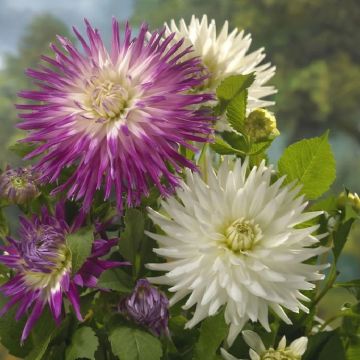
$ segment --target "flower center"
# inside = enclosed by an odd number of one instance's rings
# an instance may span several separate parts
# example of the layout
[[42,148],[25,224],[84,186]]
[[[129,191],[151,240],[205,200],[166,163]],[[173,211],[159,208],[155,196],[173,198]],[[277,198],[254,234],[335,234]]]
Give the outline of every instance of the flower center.
[[230,224],[225,231],[226,244],[228,248],[234,252],[240,252],[250,250],[258,239],[261,237],[261,231],[258,225],[242,218],[237,220]]
[[48,291],[58,287],[62,276],[71,269],[71,253],[65,242],[65,238],[63,234],[50,226],[40,226],[33,234],[32,238],[26,239],[22,245],[24,264],[24,279],[27,285],[35,289],[44,289]]
[[26,184],[26,180],[23,178],[19,176],[14,177],[12,180],[11,179],[12,184],[15,188],[19,189],[23,188]]
[[297,355],[294,355],[292,351],[290,349],[278,350],[272,349],[270,349],[261,355],[261,360],[301,360],[301,356]]
[[97,78],[89,82],[88,90],[85,103],[87,109],[101,122],[116,120],[120,118],[129,106],[130,98],[128,90],[118,83],[109,80],[101,81]]

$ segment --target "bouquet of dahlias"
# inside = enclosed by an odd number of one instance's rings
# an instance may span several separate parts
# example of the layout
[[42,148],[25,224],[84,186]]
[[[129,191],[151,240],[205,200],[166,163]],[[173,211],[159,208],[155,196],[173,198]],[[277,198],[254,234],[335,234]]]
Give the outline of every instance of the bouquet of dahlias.
[[[135,35],[128,23],[122,30],[113,19],[111,47],[105,47],[99,32],[85,20],[86,36],[74,28],[76,44],[59,35],[56,43],[50,45],[54,56],[42,56],[42,64],[36,69],[26,70],[39,89],[20,92],[18,127],[25,131],[24,138],[11,148],[28,162],[21,168],[7,167],[0,175],[1,295],[0,341],[13,355],[30,360],[52,359],[151,360],[169,359],[208,360],[223,359],[280,360],[325,360],[360,359],[360,280],[338,283],[337,263],[350,231],[360,212],[360,198],[346,189],[341,195],[325,195],[335,178],[335,161],[326,134],[292,144],[285,150],[276,166],[269,163],[267,151],[279,133],[274,114],[265,109],[274,103],[266,98],[277,91],[266,83],[275,74],[275,68],[264,61],[264,49],[248,53],[252,38],[225,23],[217,35],[215,23],[204,16],[201,20],[193,17],[189,24],[172,22],[153,32],[144,24]],[[332,287],[345,287],[354,294],[355,302],[335,310],[330,320],[319,317],[318,305]],[[9,231],[9,218],[15,214],[20,217]]]

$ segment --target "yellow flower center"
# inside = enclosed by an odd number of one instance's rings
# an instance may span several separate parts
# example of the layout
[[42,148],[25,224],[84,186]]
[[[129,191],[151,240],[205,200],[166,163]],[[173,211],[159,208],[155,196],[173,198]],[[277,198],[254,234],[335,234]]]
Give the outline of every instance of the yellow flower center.
[[127,107],[129,99],[129,93],[122,85],[114,83],[108,80],[98,84],[95,83],[88,95],[88,105],[92,110],[95,115],[101,119],[106,120],[115,120],[119,118]]
[[250,250],[261,236],[261,230],[259,226],[250,221],[241,218],[233,222],[225,229],[226,246],[234,252],[240,252]]
[[261,360],[301,360],[301,356],[297,355],[293,355],[295,354],[290,350],[292,349],[287,348],[283,350],[276,350],[271,348],[261,355]]
[[23,178],[19,176],[14,177],[11,181],[12,185],[16,188],[19,189],[23,188],[26,184],[26,179]]
[[59,287],[60,281],[63,275],[71,270],[72,257],[69,248],[65,245],[60,246],[55,256],[48,257],[51,262],[55,262],[56,263],[49,268],[49,272],[36,271],[28,270],[24,272],[25,274],[24,279],[27,285],[35,289],[43,289],[45,298],[49,297],[51,292]]

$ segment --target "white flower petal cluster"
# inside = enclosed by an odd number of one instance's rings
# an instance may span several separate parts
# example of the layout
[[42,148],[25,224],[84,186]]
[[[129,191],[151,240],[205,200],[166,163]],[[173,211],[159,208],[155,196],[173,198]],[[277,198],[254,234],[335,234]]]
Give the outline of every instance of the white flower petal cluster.
[[160,246],[153,251],[167,259],[166,263],[149,264],[148,268],[159,271],[166,271],[165,275],[152,278],[152,282],[170,286],[169,291],[175,293],[171,300],[171,304],[187,297],[184,309],[189,309],[195,306],[193,317],[187,324],[188,329],[193,327],[206,317],[213,315],[223,306],[225,307],[225,321],[231,325],[228,340],[231,344],[248,320],[259,321],[266,330],[270,331],[268,320],[269,307],[286,323],[292,323],[283,309],[296,312],[309,310],[302,302],[310,300],[300,292],[312,289],[316,286],[312,282],[324,278],[318,271],[325,267],[303,263],[307,260],[324,252],[324,248],[314,247],[318,242],[318,238],[312,235],[318,226],[302,227],[296,226],[319,215],[321,212],[303,212],[307,205],[302,196],[298,196],[300,188],[289,185],[283,185],[284,177],[272,183],[272,167],[266,167],[264,162],[258,167],[253,167],[249,172],[247,159],[242,165],[240,159],[233,162],[227,158],[221,165],[217,174],[211,167],[205,180],[198,174],[187,172],[187,178],[175,196],[163,201],[160,212],[149,209],[150,216],[154,223],[159,226],[165,234],[148,233]]
[[169,24],[165,24],[166,31],[165,36],[175,33],[174,41],[178,41],[184,38],[184,43],[183,48],[190,46],[195,50],[187,55],[189,57],[197,56],[201,58],[204,65],[208,72],[209,78],[205,84],[204,90],[215,90],[222,80],[232,75],[255,73],[256,77],[254,82],[248,90],[248,104],[247,111],[248,113],[257,108],[263,108],[274,104],[273,101],[264,100],[263,98],[277,92],[273,86],[265,86],[266,82],[275,75],[275,67],[268,63],[260,64],[266,56],[263,47],[253,52],[248,53],[252,40],[250,34],[245,35],[243,30],[239,32],[236,27],[230,34],[228,22],[225,22],[219,34],[217,36],[215,20],[208,21],[207,15],[204,15],[201,20],[193,16],[188,26],[182,18],[178,25],[173,19]]
[[[302,356],[305,352],[307,348],[308,341],[308,337],[301,337],[295,340],[288,346],[286,346],[286,337],[284,336],[280,341],[277,349],[272,348],[266,349],[261,339],[258,334],[252,331],[243,331],[243,337],[245,341],[250,347],[249,353],[251,360],[300,360]],[[225,349],[221,348],[221,354],[224,360],[240,360],[235,357],[226,351]]]

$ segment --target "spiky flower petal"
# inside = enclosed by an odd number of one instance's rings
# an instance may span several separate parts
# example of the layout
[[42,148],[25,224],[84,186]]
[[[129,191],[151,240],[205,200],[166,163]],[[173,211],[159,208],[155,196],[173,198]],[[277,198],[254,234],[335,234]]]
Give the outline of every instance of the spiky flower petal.
[[55,216],[43,207],[41,216],[34,216],[30,219],[20,218],[20,241],[8,237],[10,245],[3,248],[5,252],[0,257],[0,262],[15,270],[14,277],[0,287],[0,291],[6,296],[10,298],[9,302],[1,309],[0,316],[15,304],[19,304],[16,316],[16,320],[30,312],[22,334],[22,342],[26,339],[46,305],[49,306],[56,323],[60,323],[63,304],[63,295],[67,297],[72,305],[78,319],[82,321],[77,285],[89,287],[95,287],[99,276],[106,269],[121,265],[122,263],[98,259],[109,251],[111,247],[117,244],[117,240],[95,240],[92,249],[92,253],[74,277],[71,273],[72,268],[71,253],[66,241],[66,235],[76,229],[69,226],[65,220],[63,203],[57,205]]
[[174,36],[170,35],[163,41],[163,32],[153,32],[148,42],[144,40],[148,26],[142,25],[137,37],[133,39],[129,25],[125,29],[124,38],[120,39],[118,22],[113,20],[111,50],[107,50],[97,30],[86,21],[87,41],[74,29],[76,35],[83,48],[82,53],[68,39],[58,36],[62,49],[51,44],[56,59],[45,56],[41,57],[49,64],[37,70],[28,69],[27,74],[34,79],[41,89],[34,91],[21,91],[20,96],[33,102],[17,106],[26,112],[19,115],[24,120],[18,127],[31,132],[25,140],[37,143],[39,147],[26,157],[43,155],[36,165],[44,180],[53,182],[58,179],[63,169],[73,166],[71,175],[65,183],[58,187],[57,191],[66,190],[69,198],[84,199],[84,210],[90,208],[95,191],[104,186],[104,196],[107,200],[113,191],[116,196],[118,208],[122,209],[124,197],[129,205],[138,204],[142,196],[148,194],[150,185],[155,184],[163,194],[168,194],[180,181],[174,173],[184,167],[195,168],[194,164],[178,153],[179,145],[190,148],[189,141],[206,142],[211,132],[212,118],[206,110],[201,110],[196,106],[208,101],[213,97],[207,94],[188,94],[193,86],[201,86],[202,80],[198,74],[201,70],[200,60],[186,55],[192,51],[187,49],[173,56],[182,44],[181,40],[168,47]]
[[186,181],[177,192],[177,198],[172,197],[162,202],[162,212],[149,211],[153,222],[164,231],[166,235],[148,234],[159,243],[159,248],[153,251],[169,260],[162,264],[149,264],[150,269],[168,272],[163,276],[152,278],[153,283],[170,285],[169,291],[175,293],[169,304],[187,298],[184,308],[189,309],[195,306],[193,317],[186,325],[189,329],[208,316],[214,315],[221,307],[225,306],[225,320],[230,326],[228,342],[231,343],[248,320],[259,321],[266,330],[270,331],[268,320],[268,310],[271,309],[287,323],[291,323],[284,309],[296,312],[309,310],[301,302],[310,300],[300,291],[313,289],[315,285],[311,282],[324,278],[318,271],[324,267],[315,265],[305,264],[303,262],[324,252],[323,248],[313,247],[319,240],[312,234],[318,226],[302,227],[295,226],[319,215],[320,212],[303,213],[307,203],[302,196],[298,196],[299,188],[288,185],[282,186],[284,177],[272,183],[272,167],[266,167],[264,162],[258,167],[253,167],[249,174],[247,160],[243,165],[239,159],[232,163],[227,158],[222,164],[217,174],[212,168],[207,175],[207,181],[203,180],[200,175],[188,172]]
[[137,281],[134,291],[130,295],[123,299],[121,301],[118,307],[119,312],[120,312],[130,320],[140,325],[144,326],[158,336],[168,334],[168,321],[169,317],[168,308],[169,303],[167,297],[155,287],[150,285],[147,279],[141,279]]
[[31,166],[30,167],[18,168],[7,168],[0,176],[0,198],[3,198],[7,200],[11,203],[19,204],[23,204],[33,199],[39,195],[38,182],[37,180],[39,176],[38,175]]
[[176,33],[174,40],[185,39],[184,46],[193,46],[195,55],[201,59],[208,77],[204,84],[197,89],[214,91],[221,81],[232,75],[255,73],[256,77],[254,82],[248,90],[248,98],[247,111],[248,113],[257,108],[261,108],[273,105],[272,101],[262,99],[276,92],[275,87],[265,85],[268,80],[275,74],[275,68],[269,63],[261,64],[265,56],[263,47],[251,53],[248,53],[252,40],[250,34],[245,35],[243,31],[238,32],[237,27],[229,34],[229,26],[227,20],[217,36],[216,25],[213,19],[208,24],[208,19],[205,14],[201,19],[192,16],[190,23],[187,25],[183,19],[177,25],[173,19],[169,25],[165,24],[167,30],[166,35]]

